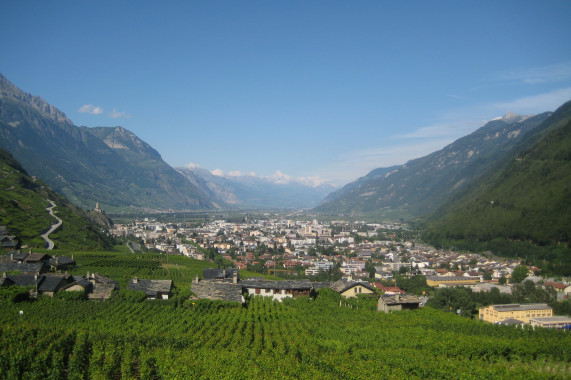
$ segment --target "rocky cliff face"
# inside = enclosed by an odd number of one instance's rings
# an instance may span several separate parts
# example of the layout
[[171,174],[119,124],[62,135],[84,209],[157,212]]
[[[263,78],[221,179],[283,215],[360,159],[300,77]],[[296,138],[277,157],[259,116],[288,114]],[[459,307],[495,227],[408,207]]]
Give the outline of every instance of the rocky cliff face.
[[189,182],[181,175],[163,161],[159,153],[131,132],[121,127],[105,127],[91,128],[74,126],[65,114],[38,97],[26,94],[1,76],[0,88],[0,146],[10,152],[30,174],[38,177],[79,206],[92,210],[97,201],[106,209],[144,208],[151,209],[206,209],[214,207],[202,190]]

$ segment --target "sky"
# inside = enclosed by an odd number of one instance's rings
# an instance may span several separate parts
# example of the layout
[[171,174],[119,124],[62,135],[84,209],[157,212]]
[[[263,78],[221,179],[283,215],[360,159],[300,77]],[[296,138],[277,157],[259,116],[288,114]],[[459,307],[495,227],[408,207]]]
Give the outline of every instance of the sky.
[[0,2],[0,72],[23,91],[40,96],[62,111],[78,126],[123,126],[156,149],[172,167],[197,166],[219,174],[247,174],[271,178],[302,179],[316,184],[326,182],[342,185],[358,178],[376,168],[398,165],[433,152],[506,113],[535,114],[553,110],[571,98],[571,1],[291,1],[32,1],[23,0]]

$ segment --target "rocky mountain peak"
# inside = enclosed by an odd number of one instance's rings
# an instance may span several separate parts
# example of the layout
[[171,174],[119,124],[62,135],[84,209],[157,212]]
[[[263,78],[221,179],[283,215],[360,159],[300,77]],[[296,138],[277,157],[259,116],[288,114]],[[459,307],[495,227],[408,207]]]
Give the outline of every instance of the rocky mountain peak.
[[9,98],[27,103],[47,117],[55,121],[66,123],[72,126],[73,124],[64,113],[44,100],[43,98],[29,94],[21,90],[10,82],[7,78],[0,74],[0,99]]

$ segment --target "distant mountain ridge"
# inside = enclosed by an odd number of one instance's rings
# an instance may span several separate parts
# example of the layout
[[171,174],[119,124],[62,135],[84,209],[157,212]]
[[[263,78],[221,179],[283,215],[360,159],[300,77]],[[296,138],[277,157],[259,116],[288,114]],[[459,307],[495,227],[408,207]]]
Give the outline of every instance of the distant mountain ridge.
[[376,169],[328,196],[320,206],[316,207],[314,211],[323,213],[352,216],[366,215],[380,217],[397,217],[413,218],[427,214],[439,207],[452,194],[469,185],[515,146],[524,135],[538,126],[549,116],[549,112],[534,116],[523,116],[508,114],[502,118],[491,121],[474,132],[457,140],[440,150],[424,157],[412,160],[403,165]]
[[208,189],[209,197],[217,204],[224,204],[228,207],[237,208],[274,208],[295,209],[315,207],[325,196],[336,188],[330,184],[324,184],[316,186],[310,186],[297,180],[289,180],[273,181],[267,178],[262,178],[250,175],[216,175],[205,169],[195,167],[175,168],[181,173],[192,183],[204,189]]
[[37,176],[77,205],[91,210],[97,201],[106,209],[144,208],[149,209],[211,209],[215,207],[203,191],[187,181],[184,177],[163,161],[159,153],[132,133],[121,127],[99,127],[95,128],[77,127],[60,111],[37,96],[32,96],[20,90],[0,74],[0,146],[12,154],[31,175]]

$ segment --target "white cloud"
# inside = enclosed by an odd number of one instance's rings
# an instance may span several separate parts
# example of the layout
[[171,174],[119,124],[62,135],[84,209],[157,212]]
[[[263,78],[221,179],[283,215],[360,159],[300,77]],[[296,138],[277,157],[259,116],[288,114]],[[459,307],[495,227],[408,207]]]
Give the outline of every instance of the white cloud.
[[255,172],[244,172],[238,170],[234,171],[231,171],[225,174],[228,176],[232,176],[236,177],[243,176],[256,176]]
[[110,114],[109,112],[109,116],[112,118],[130,118],[130,114],[128,114],[124,112],[119,112],[115,109],[114,108]]
[[102,114],[103,112],[103,108],[89,104],[86,104],[79,108],[78,112],[83,113],[96,114]]
[[511,112],[524,115],[552,111],[571,99],[571,86],[540,94],[499,102],[487,103],[453,109],[439,116],[439,120],[431,125],[420,127],[408,133],[389,137],[378,146],[366,149],[350,151],[341,154],[335,158],[330,166],[319,171],[319,175],[331,179],[334,183],[341,184],[353,181],[374,169],[378,168],[404,164],[409,160],[422,157],[441,149],[459,138],[467,135],[498,116]]
[[191,169],[200,168],[200,165],[195,163],[189,163],[185,165],[185,167]]
[[213,175],[220,176],[224,176],[224,172],[220,169],[216,169],[211,172]]

